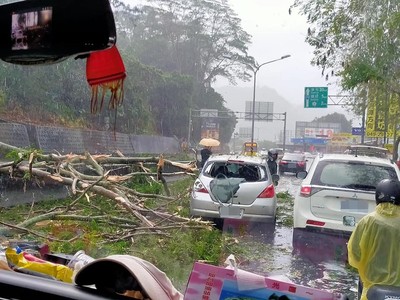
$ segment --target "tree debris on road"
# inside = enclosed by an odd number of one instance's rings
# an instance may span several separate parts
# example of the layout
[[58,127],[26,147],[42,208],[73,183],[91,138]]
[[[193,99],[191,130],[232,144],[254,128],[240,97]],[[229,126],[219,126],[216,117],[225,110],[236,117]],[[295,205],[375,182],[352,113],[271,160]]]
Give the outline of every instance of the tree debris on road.
[[[0,163],[0,173],[7,174],[11,178],[19,178],[26,181],[33,181],[43,186],[49,183],[66,185],[69,191],[72,199],[69,205],[61,207],[55,207],[50,211],[39,214],[35,213],[19,224],[8,224],[4,222],[0,222],[4,226],[11,232],[23,232],[33,234],[39,237],[43,237],[42,233],[35,231],[32,226],[47,220],[95,221],[111,224],[120,224],[121,228],[130,228],[118,237],[110,237],[110,239],[124,239],[136,234],[150,233],[161,234],[169,228],[207,226],[211,223],[180,216],[177,212],[169,212],[166,208],[170,202],[177,201],[185,195],[171,196],[165,177],[174,176],[196,176],[197,171],[196,162],[181,163],[165,159],[163,155],[156,157],[126,157],[118,151],[117,156],[107,154],[69,154],[63,155],[55,153],[43,154],[36,150],[21,149],[4,143],[0,143],[0,151],[14,154],[13,161]],[[144,193],[136,190],[132,180],[139,176],[143,177],[150,183],[162,183],[166,195],[154,193]],[[103,211],[99,212],[95,210],[96,197],[100,196],[113,201],[116,210],[120,210],[127,214],[120,218]],[[77,208],[77,204],[83,202],[88,203],[94,207],[90,214],[84,214]],[[156,208],[147,207],[144,202],[149,199],[157,200]],[[164,172],[165,168],[174,169],[174,172]],[[77,210],[83,214],[78,215]],[[56,238],[46,237],[51,240]],[[188,187],[186,194],[190,192]]]

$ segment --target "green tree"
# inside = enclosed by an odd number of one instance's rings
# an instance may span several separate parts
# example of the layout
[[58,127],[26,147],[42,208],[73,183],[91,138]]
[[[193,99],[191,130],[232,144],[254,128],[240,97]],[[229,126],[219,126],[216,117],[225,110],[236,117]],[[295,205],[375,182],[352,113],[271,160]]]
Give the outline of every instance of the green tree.
[[[358,0],[342,1],[320,0],[295,0],[293,7],[299,8],[300,13],[307,16],[307,20],[310,25],[307,36],[306,41],[314,47],[314,54],[313,63],[321,67],[324,73],[329,77],[329,71],[339,74],[353,65],[357,66],[364,65],[359,71],[365,72],[365,64],[385,78],[395,69],[394,63],[399,59],[399,43],[398,39],[400,19],[399,13],[400,5],[397,1],[383,0]],[[365,77],[360,76],[361,81],[365,83]]]
[[[252,61],[248,57],[247,53],[250,36],[241,28],[240,21],[236,14],[225,1],[214,0],[210,1],[200,0],[174,1],[164,0],[150,0],[151,6],[143,7],[141,16],[136,20],[136,26],[132,29],[132,33],[125,36],[135,41],[133,48],[139,60],[146,64],[152,65],[169,72],[175,72],[192,76],[196,82],[203,85],[214,81],[217,76],[227,77],[231,82],[236,82],[236,78],[248,80],[250,75],[242,63]],[[234,56],[235,60],[226,58]]]
[[[311,62],[322,69],[322,73],[327,79],[332,76],[339,76],[339,82],[345,90],[353,91],[357,94],[364,93],[369,83],[378,82],[383,89],[387,89],[399,94],[399,70],[398,63],[400,56],[400,41],[398,37],[400,33],[400,2],[387,0],[358,0],[342,1],[320,0],[295,0],[292,8],[298,8],[301,14],[305,15],[310,26],[308,30],[306,40],[314,49],[314,57]],[[351,102],[355,111],[359,110],[360,101],[364,96],[360,95],[359,99]]]
[[[178,74],[191,77],[193,81],[191,94],[186,94],[186,104],[179,100],[179,95],[175,93],[177,87],[171,88],[164,80],[152,95],[157,95],[156,99],[150,100],[151,110],[156,115],[157,131],[173,133],[181,137],[183,133],[182,128],[188,130],[188,126],[175,126],[173,122],[164,122],[169,119],[177,120],[174,110],[179,107],[180,116],[179,120],[188,124],[189,108],[196,109],[206,108],[226,111],[224,99],[209,87],[217,76],[222,76],[235,83],[236,77],[247,81],[251,76],[244,64],[251,64],[255,61],[247,55],[247,46],[250,40],[250,36],[240,28],[240,19],[224,1],[173,1],[155,0],[140,9],[141,14],[130,13],[128,9],[123,9],[116,13],[117,23],[122,33],[119,37],[119,44],[125,52],[129,51],[133,55],[143,64],[152,66],[167,73]],[[220,120],[221,137],[222,141],[229,141],[236,122],[236,118],[224,118]],[[176,107],[171,107],[171,93],[175,95]],[[199,131],[195,132],[194,137],[199,138]],[[161,116],[160,111],[170,116]],[[173,125],[174,129],[167,127]]]
[[[123,58],[127,75],[124,84],[124,102],[116,111],[108,111],[106,102],[102,111],[95,115],[90,113],[91,91],[85,76],[85,59],[68,59],[56,64],[41,66],[21,66],[0,62],[0,76],[5,108],[2,113],[14,116],[24,115],[17,120],[28,119],[46,124],[50,123],[103,130],[114,120],[113,124],[116,131],[138,134],[159,134],[182,137],[187,135],[190,109],[211,108],[226,111],[224,98],[208,87],[217,76],[224,76],[233,82],[237,78],[246,79],[250,78],[240,61],[252,62],[252,58],[247,57],[247,46],[251,38],[240,26],[240,21],[225,1],[198,1],[194,0],[182,1],[150,1],[150,5],[141,8],[131,7],[118,0],[110,0],[113,6],[118,35],[117,45]],[[229,141],[236,122],[236,118],[227,118],[221,121],[221,136],[224,141]],[[109,93],[106,93],[104,101],[108,101]],[[234,61],[224,57],[236,57]]]
[[152,108],[152,112],[156,123],[157,132],[163,135],[170,136],[175,135],[181,138],[187,136],[187,128],[189,112],[189,103],[188,99],[191,97],[192,89],[192,82],[191,78],[179,75],[177,74],[167,73],[161,78],[162,80],[154,90],[150,99],[150,104]]

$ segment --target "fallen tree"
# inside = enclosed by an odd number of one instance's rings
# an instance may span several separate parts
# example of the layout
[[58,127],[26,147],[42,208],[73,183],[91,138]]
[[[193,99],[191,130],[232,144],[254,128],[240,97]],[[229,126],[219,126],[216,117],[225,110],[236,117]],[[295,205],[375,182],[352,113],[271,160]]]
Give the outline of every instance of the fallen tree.
[[[120,226],[123,230],[123,234],[119,233],[118,236],[109,236],[109,240],[127,239],[139,234],[164,234],[170,229],[179,227],[184,228],[195,228],[209,226],[210,223],[181,216],[176,212],[169,212],[165,207],[170,203],[178,200],[186,195],[171,196],[166,178],[173,176],[196,176],[197,168],[195,162],[182,163],[165,159],[162,154],[158,157],[125,157],[122,153],[94,155],[87,153],[82,155],[76,154],[63,155],[56,153],[44,154],[37,150],[26,150],[2,143],[0,143],[0,149],[4,152],[12,153],[14,159],[0,164],[0,173],[6,174],[11,178],[19,178],[25,181],[34,181],[43,186],[49,183],[54,184],[61,184],[68,187],[72,200],[68,205],[56,207],[44,213],[35,212],[18,224],[0,223],[8,229],[8,234],[17,233],[27,233],[51,240],[58,240],[53,237],[45,235],[31,228],[38,223],[51,220],[67,220],[81,222],[88,222],[93,221]],[[97,197],[103,197],[112,202],[116,209],[124,212],[124,218],[119,218],[105,212],[96,214],[96,209],[88,214],[77,214],[77,207],[79,203],[95,203]],[[132,182],[138,176],[145,177],[148,182],[162,183],[165,194],[144,193],[136,190]],[[155,199],[161,204],[151,208],[144,203],[149,199]],[[178,171],[170,172],[164,172],[165,166],[172,167]],[[190,192],[189,186],[185,194]]]

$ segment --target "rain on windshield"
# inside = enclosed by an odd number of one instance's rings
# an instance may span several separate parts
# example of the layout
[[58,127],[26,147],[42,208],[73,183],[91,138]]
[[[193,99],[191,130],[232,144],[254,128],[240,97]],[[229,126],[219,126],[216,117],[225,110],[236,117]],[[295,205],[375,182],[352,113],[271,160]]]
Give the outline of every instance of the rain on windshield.
[[[306,231],[300,242],[294,239],[293,207],[296,195],[307,192],[295,173],[283,172],[273,186],[277,200],[276,221],[271,223],[254,223],[236,217],[212,220],[190,215],[190,203],[194,190],[213,207],[208,188],[196,180],[201,170],[201,139],[216,140],[210,148],[211,156],[228,155],[237,160],[242,156],[260,156],[266,161],[264,166],[247,165],[248,176],[241,172],[243,164],[205,164],[205,176],[216,177],[217,167],[227,167],[227,177],[242,178],[244,182],[258,182],[271,178],[266,160],[280,161],[284,152],[305,157],[308,172],[316,156],[328,153],[356,155],[349,146],[360,145],[383,149],[385,156],[378,159],[392,161],[390,167],[363,166],[357,171],[365,186],[359,190],[373,203],[375,186],[381,178],[398,178],[398,61],[399,57],[398,20],[394,17],[400,8],[397,2],[368,0],[365,5],[351,7],[351,2],[319,5],[313,0],[249,1],[237,0],[219,1],[110,0],[117,36],[105,50],[79,53],[39,64],[36,51],[50,53],[53,43],[40,43],[41,32],[51,37],[51,10],[47,5],[32,11],[24,10],[13,12],[10,30],[0,29],[0,37],[10,39],[0,47],[0,155],[0,260],[7,260],[6,249],[22,249],[53,262],[63,257],[66,266],[78,252],[94,259],[114,254],[127,254],[148,260],[165,272],[177,288],[184,296],[195,262],[224,267],[230,254],[234,255],[238,267],[249,272],[304,287],[345,295],[350,299],[357,299],[358,272],[347,263],[348,234],[329,235],[322,232]],[[352,171],[347,164],[331,164],[319,182],[311,182],[313,194],[324,184],[341,188],[360,188],[340,185]],[[275,159],[271,153],[271,149],[282,149]],[[107,59],[94,61],[108,50]],[[24,63],[13,63],[11,59],[22,58]],[[244,151],[247,145],[256,145],[249,151]],[[0,6],[11,1],[0,0]],[[353,212],[358,218],[363,212]]]

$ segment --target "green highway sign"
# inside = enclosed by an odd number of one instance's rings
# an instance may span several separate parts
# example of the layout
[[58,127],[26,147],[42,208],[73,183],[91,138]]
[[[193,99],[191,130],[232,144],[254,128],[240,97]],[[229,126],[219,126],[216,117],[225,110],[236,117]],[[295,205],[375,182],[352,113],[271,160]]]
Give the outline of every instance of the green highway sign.
[[307,108],[327,108],[328,104],[328,87],[305,87],[304,103],[304,107]]

